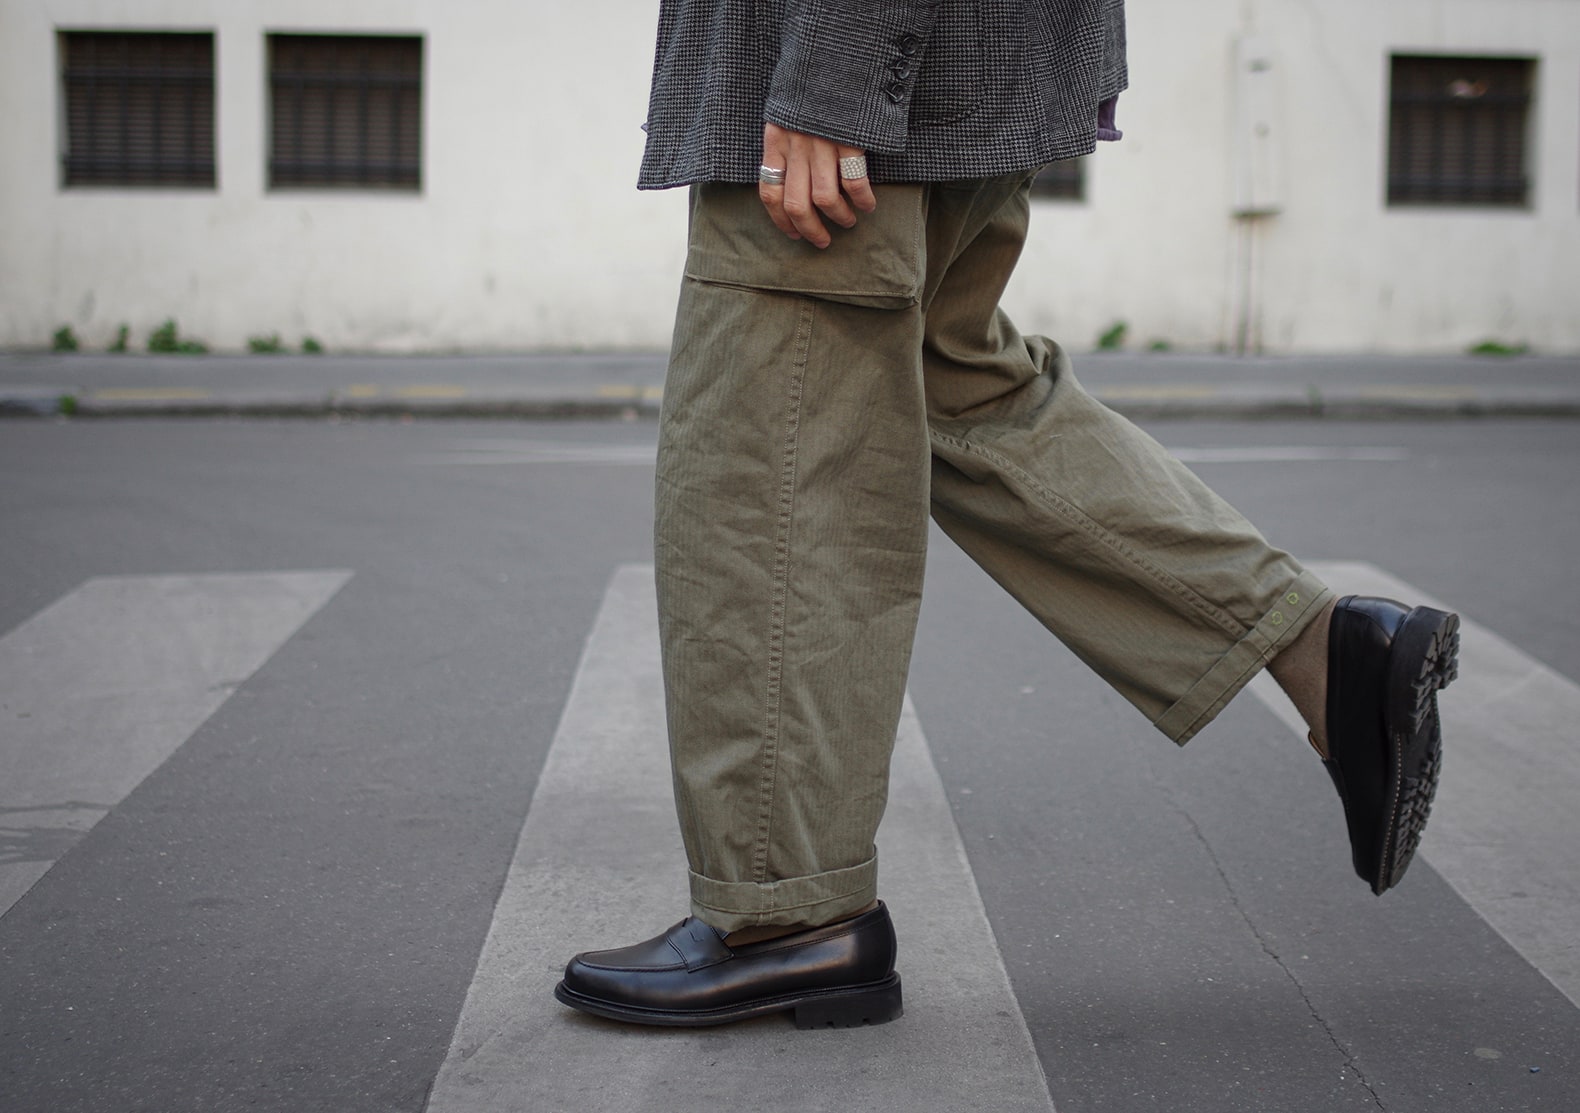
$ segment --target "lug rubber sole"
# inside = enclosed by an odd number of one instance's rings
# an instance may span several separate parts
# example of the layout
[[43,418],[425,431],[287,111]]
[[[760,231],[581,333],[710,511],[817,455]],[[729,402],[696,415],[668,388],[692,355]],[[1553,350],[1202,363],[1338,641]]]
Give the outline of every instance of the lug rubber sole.
[[624,1022],[668,1027],[702,1027],[718,1025],[781,1012],[791,1012],[797,1029],[850,1028],[886,1023],[903,1015],[901,983],[897,972],[878,982],[761,999],[719,1009],[691,1011],[647,1009],[589,997],[574,991],[561,982],[553,992],[560,1002],[585,1013]]
[[834,994],[803,1002],[794,1007],[793,1020],[797,1029],[836,1028],[850,1028],[880,1024],[899,1018],[903,1013],[902,993],[898,973],[891,975],[892,984],[884,984],[853,994]]
[[1436,695],[1458,676],[1459,616],[1430,608],[1416,607],[1406,617],[1394,639],[1390,653],[1389,702],[1387,711],[1390,757],[1388,796],[1390,805],[1372,889],[1379,896],[1401,881],[1418,847],[1439,782],[1442,760],[1441,730]]

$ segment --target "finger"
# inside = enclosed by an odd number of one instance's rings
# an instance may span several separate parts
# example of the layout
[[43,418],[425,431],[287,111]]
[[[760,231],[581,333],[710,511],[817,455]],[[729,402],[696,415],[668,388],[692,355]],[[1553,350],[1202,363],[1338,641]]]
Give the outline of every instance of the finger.
[[771,220],[778,229],[792,239],[800,240],[801,236],[786,213],[784,207],[785,185],[759,181],[758,191],[760,200],[763,204]]
[[793,156],[788,166],[783,199],[784,212],[799,235],[818,248],[826,248],[831,242],[831,237],[819,218],[817,209],[812,199],[812,165],[802,151],[792,148]]
[[799,240],[803,238],[786,212],[783,203],[784,186],[761,185],[759,189],[759,195],[772,222],[779,230],[792,240]]
[[[856,178],[842,178],[841,185],[852,206],[861,212],[868,213],[875,211],[877,200],[868,176]],[[839,159],[854,158],[865,158],[865,152],[860,149],[841,145],[837,148]]]
[[837,146],[825,141],[815,144],[812,154],[812,199],[815,207],[840,226],[847,228],[853,227],[857,219],[843,192],[839,175]]
[[[774,225],[792,240],[800,240],[801,236],[784,210],[784,200],[785,188],[783,182],[760,182],[758,189],[760,200]],[[771,124],[765,124],[763,146],[760,166],[783,171],[789,160],[789,133]]]

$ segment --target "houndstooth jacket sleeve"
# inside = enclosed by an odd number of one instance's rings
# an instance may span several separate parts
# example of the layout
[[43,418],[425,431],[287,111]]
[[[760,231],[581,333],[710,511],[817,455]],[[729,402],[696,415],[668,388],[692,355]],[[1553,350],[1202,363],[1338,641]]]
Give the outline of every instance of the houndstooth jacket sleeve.
[[945,180],[1016,172],[1089,152],[1095,144],[1098,105],[1127,87],[1124,0],[662,0],[640,188],[655,189],[703,181],[755,182],[764,120],[866,149],[874,181]]

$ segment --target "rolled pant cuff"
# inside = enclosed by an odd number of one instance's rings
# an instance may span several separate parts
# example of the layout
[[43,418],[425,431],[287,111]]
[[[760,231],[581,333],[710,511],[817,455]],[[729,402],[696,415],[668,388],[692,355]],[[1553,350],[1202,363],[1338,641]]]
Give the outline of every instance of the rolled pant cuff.
[[1313,574],[1303,571],[1279,593],[1275,605],[1175,703],[1154,723],[1158,729],[1182,746],[1206,726],[1251,679],[1275,656],[1289,645],[1312,620],[1320,615],[1334,593]]
[[818,874],[766,882],[723,882],[690,872],[692,914],[723,932],[761,925],[788,926],[821,926],[858,912],[876,899],[877,855],[856,866]]

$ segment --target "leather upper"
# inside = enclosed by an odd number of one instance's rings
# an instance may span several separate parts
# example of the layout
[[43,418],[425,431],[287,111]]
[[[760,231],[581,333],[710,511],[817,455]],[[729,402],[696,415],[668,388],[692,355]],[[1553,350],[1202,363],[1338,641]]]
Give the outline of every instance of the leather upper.
[[1326,719],[1329,759],[1326,764],[1343,800],[1356,872],[1369,879],[1376,876],[1389,810],[1385,795],[1390,781],[1387,708],[1392,643],[1410,610],[1390,599],[1350,596],[1335,604],[1329,632],[1329,668]]
[[582,996],[635,1008],[662,1011],[704,1011],[808,991],[862,985],[883,980],[894,971],[896,939],[886,907],[880,903],[877,909],[841,923],[798,932],[780,938],[731,949],[718,931],[697,918],[687,918],[655,938],[628,947],[579,954],[566,966],[564,985]]

